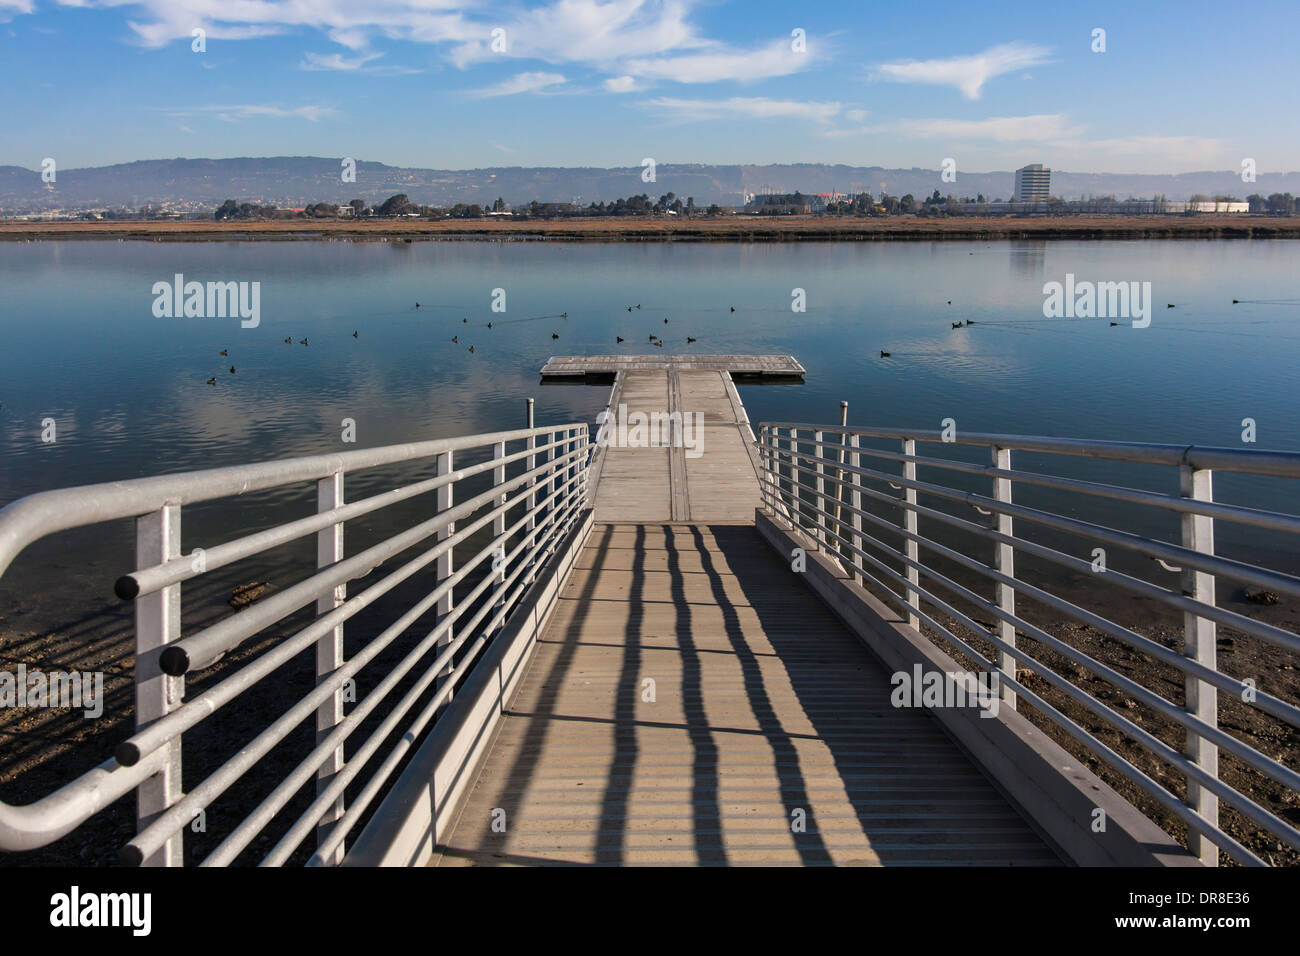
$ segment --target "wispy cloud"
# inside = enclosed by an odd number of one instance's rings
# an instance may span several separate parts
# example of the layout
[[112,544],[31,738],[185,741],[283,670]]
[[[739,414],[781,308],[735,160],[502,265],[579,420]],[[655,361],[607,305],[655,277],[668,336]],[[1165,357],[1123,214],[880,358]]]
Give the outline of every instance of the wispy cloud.
[[680,83],[712,83],[726,80],[748,82],[789,75],[807,68],[810,64],[810,52],[795,53],[787,40],[780,40],[754,50],[736,50],[724,49],[674,55],[630,59],[623,64],[629,74],[648,79],[665,80]]
[[[730,80],[744,82],[788,75],[811,67],[819,51],[810,37],[803,52],[795,53],[788,35],[751,48],[725,43],[705,35],[691,19],[692,10],[705,0],[550,0],[530,9],[509,12],[453,0],[368,0],[354,3],[337,0],[90,0],[64,0],[68,3],[99,7],[127,7],[133,12],[129,25],[143,45],[156,48],[189,36],[194,26],[203,26],[210,39],[234,40],[314,29],[355,56],[308,54],[302,65],[307,69],[359,70],[376,55],[368,51],[376,40],[404,41],[441,47],[451,63],[461,68],[504,58],[585,67],[610,78],[609,92],[626,92],[627,80],[703,83]],[[505,50],[493,49],[493,30],[504,30]],[[28,9],[32,0],[0,0],[0,11],[6,3]]]
[[1039,114],[1022,116],[993,117],[981,120],[937,119],[911,120],[900,121],[897,128],[905,135],[921,138],[1007,142],[1034,141],[1042,142],[1059,141],[1078,134],[1078,130],[1069,127],[1063,114]]
[[768,119],[777,118],[793,118],[810,120],[823,123],[832,121],[840,112],[841,104],[834,102],[821,102],[739,97],[717,100],[687,99],[660,97],[647,101],[647,106],[667,111],[675,118],[693,121],[712,120],[736,117]]
[[983,87],[988,81],[1002,75],[1046,62],[1051,51],[1045,47],[1015,42],[994,46],[978,54],[940,59],[905,61],[878,65],[872,73],[877,78],[894,82],[952,86],[959,90],[968,99],[974,100],[980,97]]
[[179,117],[199,115],[213,115],[218,119],[229,122],[252,118],[299,118],[314,122],[337,115],[335,108],[315,105],[308,105],[292,108],[258,104],[240,104],[238,105],[212,105],[164,111],[174,116]]
[[628,93],[637,91],[640,87],[635,77],[624,75],[626,76],[612,77],[603,81],[603,86],[608,92],[617,93]]
[[347,71],[356,71],[373,61],[382,57],[381,53],[364,54],[356,57],[347,57],[340,53],[324,54],[309,52],[305,52],[303,61],[300,65],[301,69],[313,71],[322,70]]
[[550,88],[564,84],[567,80],[563,74],[543,72],[523,72],[493,86],[474,91],[472,95],[484,98],[543,92]]

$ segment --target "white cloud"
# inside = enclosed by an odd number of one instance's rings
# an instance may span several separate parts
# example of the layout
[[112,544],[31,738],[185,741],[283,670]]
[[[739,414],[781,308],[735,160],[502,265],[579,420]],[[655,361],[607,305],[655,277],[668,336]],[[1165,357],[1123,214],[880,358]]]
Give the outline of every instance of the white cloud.
[[605,80],[603,86],[607,91],[615,93],[627,93],[636,91],[640,88],[635,77],[624,75],[626,76],[614,77]]
[[666,80],[682,83],[708,83],[728,80],[744,82],[789,75],[806,68],[810,65],[810,53],[793,53],[788,41],[781,40],[755,50],[743,51],[721,49],[679,55],[632,59],[623,64],[627,72],[643,78]]
[[1041,142],[1058,141],[1074,135],[1078,132],[1066,126],[1066,117],[1061,114],[1041,114],[1022,116],[996,117],[979,120],[937,119],[900,121],[898,129],[906,135],[921,138],[943,138],[957,140],[989,140],[999,142],[1037,141]]
[[1228,154],[1228,143],[1220,139],[1190,136],[1135,135],[1137,136],[1091,140],[1083,139],[1057,144],[1073,153],[1076,164],[1126,162],[1131,168],[1137,159],[1143,167],[1157,169],[1197,169],[1231,167],[1236,161],[1237,153]]
[[654,55],[666,51],[696,49],[709,45],[686,20],[689,3],[684,0],[555,0],[550,4],[526,11],[515,17],[484,25],[473,39],[459,46],[453,53],[453,60],[460,66],[502,55],[491,50],[491,28],[499,26],[506,31],[507,55],[559,63],[611,64],[630,57]]
[[766,119],[777,118],[792,118],[807,119],[823,123],[831,121],[841,111],[841,104],[832,102],[819,102],[737,97],[721,100],[680,99],[662,97],[650,100],[647,105],[671,112],[675,118],[697,121],[741,117]]
[[[751,49],[732,46],[704,36],[690,20],[691,11],[705,0],[550,0],[532,9],[496,15],[488,4],[469,4],[455,0],[154,0],[74,0],[87,6],[131,8],[130,26],[144,46],[159,47],[179,39],[188,40],[195,25],[205,28],[210,39],[236,40],[314,28],[353,54],[364,55],[377,38],[441,46],[458,67],[504,59],[541,61],[552,65],[575,64],[607,74],[610,92],[626,92],[627,79],[701,83],[731,80],[744,82],[791,74],[808,68],[816,61],[811,41],[805,53],[793,53],[788,36]],[[362,58],[307,56],[308,69],[357,69],[352,64]],[[492,51],[492,30],[505,29],[506,52]],[[2,4],[30,4],[30,0],[0,0]]]
[[299,118],[314,122],[337,115],[337,111],[331,107],[308,105],[295,108],[288,108],[259,104],[242,104],[238,105],[210,105],[181,110],[167,110],[171,115],[179,117],[201,114],[215,114],[218,119],[229,122],[252,118]]
[[370,62],[383,56],[379,53],[367,54],[349,58],[339,53],[325,54],[306,52],[304,56],[304,61],[299,65],[302,69],[311,71],[322,70],[353,71],[358,70]]
[[566,79],[562,74],[543,72],[524,72],[493,86],[475,91],[473,95],[480,97],[494,97],[515,95],[525,93],[543,92],[551,87],[566,83]]
[[954,86],[968,99],[978,99],[986,82],[998,76],[1046,62],[1050,50],[1044,47],[1020,43],[1009,43],[992,47],[978,54],[941,59],[905,61],[878,65],[873,73],[877,78],[896,82]]

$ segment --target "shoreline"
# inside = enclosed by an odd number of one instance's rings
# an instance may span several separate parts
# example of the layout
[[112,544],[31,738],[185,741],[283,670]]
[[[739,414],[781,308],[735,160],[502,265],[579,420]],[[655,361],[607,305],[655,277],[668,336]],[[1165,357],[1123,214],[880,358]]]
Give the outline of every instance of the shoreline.
[[677,220],[642,218],[517,221],[490,220],[349,222],[345,220],[228,222],[207,220],[106,222],[100,221],[0,221],[0,242],[78,240],[201,241],[386,241],[395,238],[412,241],[597,241],[712,242],[1107,240],[1192,239],[1300,239],[1300,216],[1284,217],[1244,214],[1195,216],[923,219],[914,217],[847,219],[809,216],[771,217],[734,216],[712,219]]

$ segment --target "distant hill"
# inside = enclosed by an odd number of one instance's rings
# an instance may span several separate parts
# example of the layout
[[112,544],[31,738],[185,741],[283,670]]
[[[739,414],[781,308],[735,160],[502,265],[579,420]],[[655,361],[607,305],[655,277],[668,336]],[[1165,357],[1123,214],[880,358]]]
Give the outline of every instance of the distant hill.
[[[696,204],[740,205],[743,192],[859,192],[928,195],[936,188],[946,194],[1010,198],[1013,172],[959,173],[956,183],[941,183],[939,171],[821,164],[745,165],[660,164],[653,184],[641,181],[642,167],[615,169],[576,167],[507,167],[465,170],[441,170],[397,167],[375,162],[357,162],[355,183],[340,182],[340,160],[316,157],[262,158],[149,160],[103,167],[58,170],[55,184],[42,183],[40,172],[14,166],[0,167],[0,209],[6,214],[127,207],[134,210],[148,203],[192,210],[211,209],[228,198],[292,208],[320,201],[344,203],[356,197],[373,204],[401,191],[420,204],[447,206],[458,202],[488,204],[499,196],[512,205],[531,201],[588,203],[647,193],[656,198],[668,192],[695,199]],[[1227,194],[1243,199],[1249,193],[1300,192],[1300,173],[1260,174],[1256,183],[1245,185],[1233,171],[1156,175],[1052,172],[1052,193],[1066,199],[1097,195],[1186,198],[1194,194]]]

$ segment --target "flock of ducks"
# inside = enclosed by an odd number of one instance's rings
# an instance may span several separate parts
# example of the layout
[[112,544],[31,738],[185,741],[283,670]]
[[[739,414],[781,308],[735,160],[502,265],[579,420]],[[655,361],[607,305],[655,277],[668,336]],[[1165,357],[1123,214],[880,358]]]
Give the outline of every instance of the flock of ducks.
[[[215,386],[218,379],[214,376],[205,381],[208,386]],[[219,350],[218,355],[222,357],[229,357],[229,348]],[[297,341],[299,345],[305,346],[309,346],[309,339],[305,337]],[[232,375],[236,374],[237,368],[232,364],[227,372]],[[293,340],[291,336],[282,340],[286,344],[292,344]],[[351,336],[355,339],[359,338],[359,330],[354,330]]]
[[[664,348],[664,342],[661,336],[650,333],[648,339],[649,343],[655,347]],[[626,311],[630,313],[643,309],[641,304],[626,306]],[[686,336],[687,345],[698,342],[698,337]],[[550,336],[553,341],[557,340],[561,337],[557,331],[553,331]],[[450,342],[459,345],[459,334],[451,337]],[[626,341],[623,336],[616,335],[616,343],[620,344]],[[485,324],[487,329],[492,329],[494,324],[491,320]],[[567,312],[562,312],[558,317],[567,320]],[[467,349],[470,353],[475,352],[475,346],[469,345]],[[669,318],[664,316],[663,321],[665,325],[670,324]],[[729,313],[736,313],[736,307],[730,306]],[[468,324],[468,317],[462,317],[462,324]],[[415,309],[421,309],[421,303],[415,302]]]
[[[650,333],[648,337],[649,344],[663,349],[664,342],[661,336]],[[951,323],[951,328],[955,330],[976,324],[975,320],[968,319]],[[891,352],[882,349],[878,352],[881,358],[891,358]],[[629,313],[643,308],[640,304],[626,306]],[[218,383],[215,375],[206,381],[207,385],[214,386]],[[687,336],[686,341],[689,345],[698,341],[697,337]],[[299,345],[308,346],[309,340],[305,337],[298,341]],[[559,333],[553,331],[550,338],[554,341],[560,338]],[[449,340],[454,344],[459,344],[459,336],[455,335]],[[218,354],[223,357],[228,357],[228,349],[222,349]],[[622,344],[626,338],[616,335],[616,343]],[[292,344],[293,340],[291,336],[283,340],[285,344]],[[229,369],[229,374],[236,374],[236,368],[233,364]],[[359,339],[359,330],[354,330],[351,337]],[[468,345],[468,353],[475,353],[475,346]],[[417,302],[413,305],[416,310],[421,309],[421,303]],[[735,306],[730,306],[729,313],[736,313]],[[1168,302],[1166,308],[1175,308],[1175,304]],[[490,320],[485,326],[489,329],[494,327]],[[567,319],[567,312],[562,312],[559,317]],[[665,325],[669,324],[669,318],[664,316],[663,321]],[[1108,324],[1113,327],[1121,324],[1113,321]],[[461,322],[468,325],[468,318],[464,317]],[[1240,300],[1232,299],[1233,304],[1238,304]],[[952,305],[952,300],[947,300],[947,305]]]

